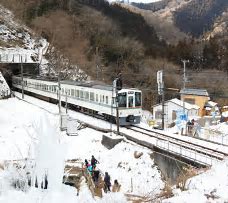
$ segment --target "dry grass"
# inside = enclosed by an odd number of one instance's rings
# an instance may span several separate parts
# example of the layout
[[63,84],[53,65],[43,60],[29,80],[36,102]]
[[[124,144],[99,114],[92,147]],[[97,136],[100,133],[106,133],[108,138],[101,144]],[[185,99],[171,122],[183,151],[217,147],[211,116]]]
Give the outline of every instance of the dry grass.
[[179,188],[183,191],[184,190],[186,190],[186,184],[188,179],[197,175],[198,173],[198,172],[195,168],[191,167],[189,168],[183,168],[183,172],[178,176],[177,180],[177,184],[176,184],[178,188]]

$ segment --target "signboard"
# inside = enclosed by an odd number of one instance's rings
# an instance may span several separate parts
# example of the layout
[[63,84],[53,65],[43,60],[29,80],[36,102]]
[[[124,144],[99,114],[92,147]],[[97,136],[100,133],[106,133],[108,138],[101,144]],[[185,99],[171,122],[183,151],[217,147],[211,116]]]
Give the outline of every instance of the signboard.
[[158,83],[163,83],[163,71],[161,70],[159,71],[157,71],[157,83],[160,84]]
[[157,78],[158,90],[158,94],[161,95],[162,95],[164,86],[163,77],[163,71],[161,70],[157,72]]

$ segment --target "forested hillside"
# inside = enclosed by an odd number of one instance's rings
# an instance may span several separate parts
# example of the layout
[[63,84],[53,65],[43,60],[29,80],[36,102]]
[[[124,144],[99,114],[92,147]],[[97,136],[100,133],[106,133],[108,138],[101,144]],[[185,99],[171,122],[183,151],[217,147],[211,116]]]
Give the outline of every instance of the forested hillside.
[[[228,57],[226,57],[228,53],[227,41],[223,38],[212,38],[211,40],[202,42],[194,39],[190,41],[183,40],[175,45],[169,45],[164,41],[160,41],[153,26],[147,24],[143,16],[132,11],[117,4],[110,4],[105,1],[49,0],[0,0],[1,4],[15,12],[15,17],[23,21],[34,30],[36,35],[40,35],[46,38],[50,43],[47,59],[60,56],[69,59],[70,63],[75,65],[86,72],[92,79],[103,80],[104,82],[111,83],[114,77],[120,72],[122,72],[124,84],[128,86],[141,88],[144,92],[144,106],[148,109],[158,101],[156,78],[156,71],[162,69],[165,71],[165,87],[181,88],[182,84],[182,59],[189,59],[188,69],[193,71],[191,75],[210,69],[217,69],[221,70],[217,75],[224,75],[223,71],[227,71]],[[211,82],[196,78],[193,82],[186,85],[191,86],[198,84],[200,89],[204,87],[214,91],[215,87]],[[167,91],[166,96],[167,99],[176,95],[176,92],[171,92]],[[222,91],[227,85],[221,84],[218,88]]]
[[228,1],[226,0],[192,0],[191,2],[182,7],[176,11],[174,16],[175,18],[176,25],[183,31],[192,35],[196,37],[198,37],[205,33],[213,28],[213,25],[217,17],[222,15],[221,14],[227,9],[228,9]]

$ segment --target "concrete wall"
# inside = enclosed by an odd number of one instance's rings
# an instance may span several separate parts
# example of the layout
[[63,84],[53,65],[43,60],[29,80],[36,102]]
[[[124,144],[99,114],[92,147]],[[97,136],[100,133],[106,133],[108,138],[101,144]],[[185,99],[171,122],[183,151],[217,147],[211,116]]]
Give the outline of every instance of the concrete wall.
[[188,167],[188,165],[190,165],[199,168],[206,167],[202,165],[186,159],[168,152],[160,149],[156,147],[154,147],[154,151],[153,156],[155,164],[156,164],[161,171],[163,176],[164,176],[165,180],[169,181],[170,184],[176,184],[177,179],[181,174],[183,170],[184,167]]

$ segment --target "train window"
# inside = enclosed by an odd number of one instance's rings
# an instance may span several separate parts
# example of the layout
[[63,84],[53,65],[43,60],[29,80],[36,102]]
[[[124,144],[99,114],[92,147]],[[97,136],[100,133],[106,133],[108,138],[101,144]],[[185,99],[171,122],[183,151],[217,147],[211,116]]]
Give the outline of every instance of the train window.
[[84,91],[80,90],[80,98],[84,99],[82,98],[84,98],[83,92]]
[[76,90],[76,97],[79,97],[79,90]]
[[102,103],[102,95],[100,95],[100,103]]
[[94,101],[94,93],[92,92],[90,92],[90,101]]
[[85,99],[88,100],[89,100],[89,92],[86,91],[85,94]]
[[98,94],[96,94],[96,102],[98,102]]
[[74,93],[74,89],[71,89],[71,96],[75,97],[73,96],[75,96]]
[[133,107],[133,96],[129,96],[128,99],[128,107]]
[[106,104],[108,104],[108,96],[106,96]]
[[102,99],[103,104],[105,101],[105,96],[103,94]]
[[118,103],[119,107],[126,107],[126,92],[122,92],[124,93],[119,93],[118,95],[118,99],[119,105]]
[[141,104],[141,92],[135,92],[135,107],[143,106]]

